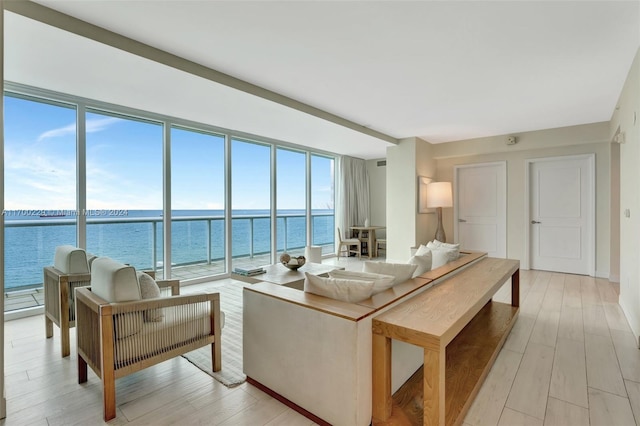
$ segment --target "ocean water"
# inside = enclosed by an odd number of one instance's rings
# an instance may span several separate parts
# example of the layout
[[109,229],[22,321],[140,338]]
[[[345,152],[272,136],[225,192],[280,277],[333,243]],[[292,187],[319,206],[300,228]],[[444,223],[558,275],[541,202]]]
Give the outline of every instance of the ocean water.
[[[5,211],[5,289],[38,286],[42,284],[42,267],[53,264],[54,247],[65,244],[76,245],[75,212],[54,210],[31,211]],[[87,220],[87,251],[97,255],[108,256],[141,269],[151,269],[154,263],[161,268],[163,256],[163,233],[161,212],[157,210],[95,210],[86,212]],[[210,236],[210,259],[214,261],[224,259],[224,212],[220,210],[175,210],[172,215],[172,265],[185,265],[206,262],[209,255],[208,245]],[[239,210],[232,212],[232,257],[239,257],[269,253],[271,245],[269,210]],[[302,249],[306,244],[306,219],[304,210],[282,210],[278,212],[277,225],[278,229],[277,246],[279,251]],[[335,231],[333,210],[312,210],[313,245],[333,244]]]

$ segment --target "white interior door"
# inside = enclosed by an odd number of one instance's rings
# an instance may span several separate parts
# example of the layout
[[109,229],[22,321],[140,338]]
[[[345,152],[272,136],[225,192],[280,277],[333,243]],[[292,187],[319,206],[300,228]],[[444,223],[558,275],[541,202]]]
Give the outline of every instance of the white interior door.
[[529,181],[530,203],[529,224],[531,269],[536,269],[578,274],[593,275],[595,250],[594,243],[594,196],[595,192],[594,169],[594,156],[588,155],[533,160],[529,161]]
[[455,241],[460,243],[462,248],[487,252],[490,257],[496,257],[505,258],[507,253],[506,232],[506,162],[459,166],[455,166],[454,187],[455,194],[454,211],[454,235]]

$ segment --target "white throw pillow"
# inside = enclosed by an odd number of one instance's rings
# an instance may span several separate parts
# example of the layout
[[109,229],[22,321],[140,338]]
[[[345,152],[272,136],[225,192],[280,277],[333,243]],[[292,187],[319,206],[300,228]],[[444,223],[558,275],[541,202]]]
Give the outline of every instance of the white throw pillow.
[[367,272],[394,276],[394,285],[404,282],[410,279],[417,268],[417,265],[411,264],[403,264],[368,261],[364,262],[364,272]]
[[[143,300],[146,299],[157,298],[161,297],[161,291],[155,280],[147,274],[143,272],[137,272],[137,274],[141,295]],[[149,309],[144,312],[144,322],[161,322],[164,315],[162,309]]]
[[424,255],[431,252],[431,250],[425,245],[420,245],[414,255],[419,256]]
[[445,250],[434,249],[430,252],[432,252],[432,266],[431,270],[434,270],[446,264],[450,261],[450,257],[449,253]]
[[339,279],[345,279],[365,281],[373,281],[374,285],[372,295],[379,293],[391,287],[394,282],[394,277],[390,275],[383,275],[381,274],[341,270],[334,270],[329,273],[329,277]]
[[408,263],[411,264],[417,265],[416,269],[412,276],[414,278],[421,275],[426,272],[430,271],[432,267],[432,254],[431,250],[428,250],[428,253],[421,255],[415,255],[410,259]]
[[[459,259],[459,244],[451,244],[439,242],[438,240],[433,240],[435,241],[427,243],[427,247],[433,251],[436,250],[440,250],[446,252],[447,256],[447,260],[445,263],[455,260]],[[434,264],[435,262],[435,256],[434,258]],[[432,269],[436,267],[432,266]]]
[[431,243],[437,246],[447,248],[455,249],[459,249],[460,247],[460,243],[454,243],[456,244],[450,243],[442,242],[436,239],[434,239]]
[[310,274],[305,271],[304,291],[318,295],[347,302],[356,303],[369,298],[372,294],[374,281],[351,280],[331,278],[325,278]]

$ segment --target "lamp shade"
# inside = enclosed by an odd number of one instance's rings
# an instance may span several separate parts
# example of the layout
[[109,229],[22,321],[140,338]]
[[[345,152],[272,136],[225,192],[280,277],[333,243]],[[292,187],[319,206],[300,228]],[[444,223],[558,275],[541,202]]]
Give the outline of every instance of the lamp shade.
[[426,190],[426,200],[427,208],[448,207],[452,207],[452,189],[451,182],[434,182],[428,184]]

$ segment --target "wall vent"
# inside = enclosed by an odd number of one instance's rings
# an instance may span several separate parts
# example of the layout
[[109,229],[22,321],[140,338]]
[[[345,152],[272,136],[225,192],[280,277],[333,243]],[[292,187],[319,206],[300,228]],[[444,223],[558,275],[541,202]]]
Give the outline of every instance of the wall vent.
[[381,160],[377,162],[377,166],[380,167],[386,166],[386,160]]

